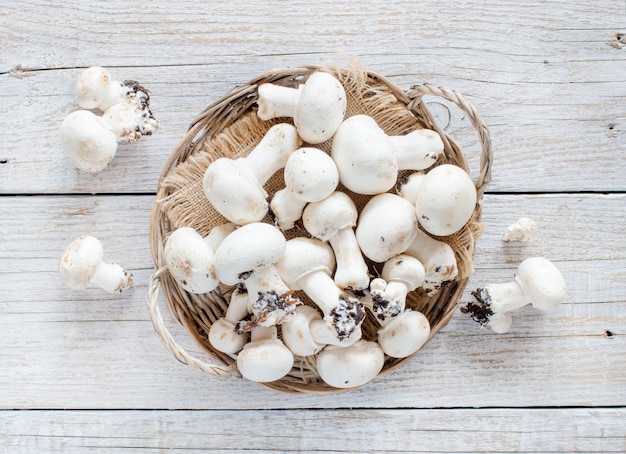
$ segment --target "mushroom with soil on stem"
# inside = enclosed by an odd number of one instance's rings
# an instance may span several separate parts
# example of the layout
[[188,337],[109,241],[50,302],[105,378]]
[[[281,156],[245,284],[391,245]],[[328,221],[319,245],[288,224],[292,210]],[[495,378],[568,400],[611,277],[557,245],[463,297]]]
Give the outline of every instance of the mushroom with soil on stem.
[[407,249],[415,237],[418,229],[414,206],[406,200],[394,194],[385,193],[373,196],[361,211],[355,233],[357,241],[363,254],[372,261],[382,263]]
[[341,347],[330,345],[326,347],[318,354],[316,363],[318,372],[323,381],[334,388],[352,388],[364,385],[376,377],[383,368],[385,359],[383,349],[375,342],[361,339],[351,346]]
[[250,298],[250,311],[253,315],[253,320],[249,322],[243,321],[238,325],[238,332],[249,331],[258,325],[265,326],[273,326],[281,323],[294,312],[296,305],[300,303],[298,299],[292,296],[292,291],[283,281],[278,274],[275,265],[285,252],[286,240],[282,232],[275,227],[267,223],[255,222],[240,227],[228,235],[221,243],[215,252],[215,270],[220,281],[227,285],[245,284]]
[[228,220],[238,225],[242,225],[261,221],[268,212],[269,204],[267,200],[268,195],[263,186],[276,172],[284,167],[291,153],[298,149],[301,143],[294,126],[286,123],[273,125],[254,149],[245,157],[236,159],[224,158],[219,158],[211,163],[205,172],[203,179],[203,187],[205,195],[214,208]]
[[258,106],[257,114],[260,119],[267,120],[283,117],[292,117],[300,137],[309,144],[319,144],[331,138],[343,120],[346,112],[347,100],[345,90],[339,81],[329,73],[319,71],[310,75],[306,81],[297,88],[286,87],[268,83],[259,85],[257,102]]
[[209,341],[214,348],[219,351],[224,353],[231,354],[236,353],[241,350],[248,341],[248,334],[246,333],[237,331],[237,325],[248,316],[249,300],[248,292],[243,285],[238,285],[232,293],[225,315],[214,322],[209,329]]
[[109,71],[102,67],[98,66],[93,66],[84,70],[80,75],[75,84],[75,98],[80,107],[84,109],[97,109],[104,111],[115,104],[125,102],[130,97],[134,97],[139,99],[148,97],[148,91],[139,85],[136,81],[128,80],[121,82],[113,80]]
[[468,173],[456,165],[444,164],[434,168],[427,173],[417,188],[417,195],[415,203],[415,209],[418,221],[423,228],[429,233],[436,236],[447,236],[459,231],[470,219],[475,209],[477,200],[477,194],[475,186]]
[[338,183],[338,171],[331,157],[323,151],[316,148],[305,147],[297,150],[289,156],[284,169],[284,179],[286,187],[276,192],[273,197],[270,206],[280,229],[285,230],[293,228],[295,222],[301,218],[304,207],[310,202],[317,202],[326,198],[334,191]]
[[508,227],[503,237],[503,241],[508,242],[530,242],[534,237],[537,230],[537,226],[534,220],[528,217],[522,217],[516,222],[508,226]]
[[179,286],[191,293],[200,294],[212,291],[218,286],[219,282],[215,268],[214,248],[207,239],[202,237],[196,230],[190,227],[182,227],[173,231],[166,240],[163,251],[164,260],[168,270]]
[[361,337],[361,324],[366,316],[363,303],[356,298],[350,296],[335,283],[331,276],[335,263],[332,250],[328,244],[313,238],[297,237],[288,241],[283,255],[276,265],[278,272],[288,286],[294,290],[303,290],[308,297],[318,306],[323,313],[323,321],[312,321],[311,326],[312,336],[319,344],[350,345]]
[[244,346],[237,356],[237,366],[242,376],[251,381],[264,383],[278,380],[288,374],[292,369],[294,362],[294,357],[292,353],[277,337],[277,326],[270,327],[256,326],[251,333],[251,341]]
[[98,239],[92,236],[80,236],[72,241],[65,249],[60,259],[58,271],[64,285],[73,290],[83,290],[92,284],[110,293],[120,292],[133,285],[133,276],[121,266],[115,263],[103,263],[103,245]]
[[340,182],[347,188],[356,193],[370,195],[386,192],[395,185],[400,170],[422,170],[431,167],[443,152],[443,143],[440,137],[435,131],[424,129],[414,131],[404,136],[389,136],[381,129],[373,118],[365,115],[355,115],[345,120],[335,134],[332,144],[331,155],[339,170]]
[[510,312],[529,304],[542,311],[550,311],[556,309],[565,299],[567,294],[565,281],[560,271],[552,262],[542,257],[533,257],[520,262],[513,280],[505,283],[489,284],[476,290],[472,293],[477,303],[471,302],[461,308],[461,312],[470,314],[472,318],[482,326],[488,325],[497,333],[506,333],[511,326],[512,320]]
[[342,288],[357,291],[367,288],[370,280],[368,268],[362,254],[353,229],[357,222],[358,214],[357,208],[351,198],[343,192],[335,191],[325,199],[307,205],[303,213],[303,223],[306,230],[314,237],[329,243],[334,252],[336,260],[336,270],[334,276],[335,283]]

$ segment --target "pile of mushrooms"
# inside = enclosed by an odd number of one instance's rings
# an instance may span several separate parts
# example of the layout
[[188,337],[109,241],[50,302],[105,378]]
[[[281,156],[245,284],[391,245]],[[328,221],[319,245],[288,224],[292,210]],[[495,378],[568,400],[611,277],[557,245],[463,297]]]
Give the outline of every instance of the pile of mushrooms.
[[[226,314],[211,326],[208,339],[215,349],[235,356],[241,376],[255,382],[273,382],[290,373],[296,357],[312,357],[322,381],[335,388],[350,388],[366,384],[380,373],[387,357],[404,358],[416,353],[430,337],[430,327],[426,316],[406,306],[407,294],[421,287],[430,296],[458,275],[455,256],[450,246],[436,237],[451,235],[464,227],[474,211],[477,200],[476,187],[467,173],[455,165],[439,163],[445,145],[436,131],[420,129],[403,136],[388,136],[370,115],[346,116],[346,94],[341,83],[333,76],[319,70],[295,89],[265,83],[258,87],[257,113],[260,120],[280,119],[245,158],[218,158],[207,167],[203,181],[204,193],[211,204],[228,222],[203,238],[187,226],[173,231],[166,240],[163,253],[169,271],[178,284],[190,293],[208,293],[222,284],[233,288]],[[361,325],[368,315],[380,325],[375,340],[363,339]],[[284,187],[270,196],[264,185],[280,170],[284,176]],[[368,201],[359,212],[349,192],[365,196]],[[401,170],[416,172],[398,185]],[[330,154],[316,145],[329,141]]]

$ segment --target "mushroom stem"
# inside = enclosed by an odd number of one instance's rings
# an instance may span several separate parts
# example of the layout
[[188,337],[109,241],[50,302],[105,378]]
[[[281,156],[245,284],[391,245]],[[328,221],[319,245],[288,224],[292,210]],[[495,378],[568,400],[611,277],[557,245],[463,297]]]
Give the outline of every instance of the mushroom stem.
[[272,127],[265,135],[256,147],[244,158],[240,158],[252,173],[260,185],[264,185],[270,178],[275,173],[284,167],[289,157],[299,146],[301,142],[296,133],[295,128],[289,124],[283,123]]
[[421,170],[426,169],[434,164],[443,152],[444,146],[440,136],[437,132],[427,129],[420,129],[403,136],[389,136],[393,145],[397,162],[398,170]]
[[102,289],[110,293],[120,292],[124,289],[131,287],[133,285],[134,281],[133,275],[129,273],[121,266],[115,263],[100,263],[97,268],[93,278],[92,283]]
[[272,211],[276,217],[276,223],[281,230],[288,230],[294,227],[296,221],[301,218],[303,210],[307,203],[307,202],[299,198],[288,188],[283,188],[275,193],[270,204]]
[[233,292],[225,315],[212,324],[209,330],[209,340],[212,346],[219,351],[229,354],[235,353],[241,350],[248,340],[248,335],[245,333],[238,333],[236,329],[237,324],[248,315],[248,306],[249,301],[247,291],[241,287],[236,288]]
[[506,283],[490,284],[484,287],[478,289],[471,294],[482,303],[486,304],[492,312],[497,314],[509,312],[520,308],[532,302],[530,300],[516,280]]
[[404,282],[396,281],[391,281],[387,282],[383,279],[377,278],[370,283],[372,306],[372,311],[376,316],[377,320],[384,326],[396,316],[402,312],[405,308],[406,302],[406,296],[409,290]]
[[296,88],[285,87],[272,84],[261,84],[258,89],[258,93],[259,97],[258,102],[259,107],[257,113],[258,117],[263,120],[268,120],[283,117],[293,117],[295,114],[296,106],[303,86]]
[[337,230],[336,234],[328,240],[335,254],[336,262],[336,269],[334,277],[335,282],[341,287],[353,290],[360,290],[366,288],[369,282],[368,268],[361,254],[359,246],[355,236],[354,230],[350,227]]

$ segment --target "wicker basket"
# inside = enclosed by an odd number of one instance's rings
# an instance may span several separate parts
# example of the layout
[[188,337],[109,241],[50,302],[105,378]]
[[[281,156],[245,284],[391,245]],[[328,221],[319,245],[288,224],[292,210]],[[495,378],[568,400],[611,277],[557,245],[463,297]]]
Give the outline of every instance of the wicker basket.
[[[446,162],[455,164],[469,172],[467,161],[461,149],[449,135],[438,126],[422,99],[423,95],[433,95],[452,102],[465,112],[478,134],[481,146],[480,169],[475,182],[478,194],[478,202],[472,218],[462,230],[449,237],[437,238],[451,245],[457,256],[459,276],[432,296],[426,296],[422,290],[411,292],[407,298],[407,307],[423,312],[431,324],[431,338],[447,324],[455,311],[473,268],[475,242],[482,231],[480,219],[483,192],[490,179],[492,152],[488,128],[473,107],[459,93],[427,84],[417,85],[405,92],[380,75],[357,67],[348,69],[310,66],[269,72],[234,90],[202,112],[195,120],[182,140],[170,156],[161,174],[157,196],[151,217],[150,242],[156,270],[150,280],[148,303],[150,316],[157,332],[178,360],[213,375],[224,377],[240,377],[236,363],[236,355],[228,355],[215,350],[208,341],[208,330],[213,322],[224,315],[232,288],[221,287],[211,293],[200,295],[191,294],[179,287],[167,271],[163,257],[163,244],[170,231],[183,226],[194,227],[205,236],[213,226],[226,222],[212,208],[202,193],[202,178],[208,164],[220,156],[237,157],[246,155],[275,121],[263,122],[256,117],[257,87],[262,83],[271,83],[295,88],[312,72],[321,70],[330,72],[343,83],[348,99],[348,116],[363,113],[373,116],[388,134],[405,134],[417,128],[428,128],[437,131],[444,141],[445,152],[436,165]],[[297,358],[291,373],[280,380],[262,385],[276,391],[292,393],[336,393],[344,390],[331,387],[319,379],[313,357]],[[178,345],[166,327],[158,305],[159,290],[163,291],[170,310],[176,320],[185,327],[195,341],[213,362],[207,363],[190,355]],[[363,323],[363,338],[374,340],[378,326],[371,313]],[[397,359],[387,357],[381,375],[405,364],[410,358]],[[270,195],[283,184],[280,172],[265,185]],[[366,196],[354,196],[355,202],[360,209],[367,200]],[[285,233],[287,237],[302,235],[302,231],[294,229]],[[329,142],[318,146],[328,151]],[[380,270],[372,267],[371,272],[376,275]]]

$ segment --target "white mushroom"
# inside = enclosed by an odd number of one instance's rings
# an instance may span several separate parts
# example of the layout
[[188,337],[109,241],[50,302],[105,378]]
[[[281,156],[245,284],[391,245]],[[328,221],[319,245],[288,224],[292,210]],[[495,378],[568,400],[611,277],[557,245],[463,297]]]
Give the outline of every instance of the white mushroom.
[[396,188],[396,193],[400,196],[414,205],[417,199],[418,188],[425,176],[427,172],[418,171],[420,172],[415,172],[405,177],[399,179]]
[[267,83],[258,86],[258,117],[264,120],[282,117],[292,117],[299,134],[304,141],[311,144],[319,144],[331,138],[343,120],[345,115],[347,100],[343,86],[336,78],[326,72],[315,72],[309,76],[305,83],[296,88],[285,87]]
[[282,232],[270,224],[257,222],[245,225],[234,231],[225,238],[215,252],[215,270],[220,281],[227,285],[236,285],[243,282],[247,288],[251,302],[250,309],[254,317],[250,323],[239,325],[240,332],[247,331],[258,325],[265,326],[273,326],[281,323],[294,312],[298,300],[292,296],[292,291],[287,287],[278,274],[274,265],[283,255],[285,250],[286,240]]
[[277,328],[257,326],[251,331],[251,341],[243,347],[237,358],[237,366],[242,376],[247,379],[256,382],[271,382],[280,379],[290,372],[293,366],[294,358],[292,353],[277,337]]
[[534,237],[537,230],[537,225],[533,219],[527,217],[523,217],[509,226],[504,234],[503,241],[508,242],[530,242]]
[[535,257],[524,260],[518,267],[513,281],[505,283],[485,285],[471,293],[477,301],[469,303],[460,310],[464,313],[469,313],[481,326],[488,325],[497,333],[504,333],[510,328],[511,320],[510,312],[528,304],[543,311],[550,311],[555,309],[566,299],[566,286],[563,276],[553,263],[543,257]]
[[384,262],[407,249],[415,237],[417,230],[417,223],[414,206],[399,196],[388,193],[382,193],[370,199],[361,212],[355,234],[361,250],[366,257],[375,262]]
[[432,166],[443,151],[443,143],[436,132],[427,130],[418,130],[404,136],[392,137],[386,135],[373,118],[365,115],[355,115],[345,120],[335,134],[332,144],[331,155],[339,170],[340,181],[347,189],[360,194],[374,195],[385,192],[392,188],[396,182],[399,170],[422,170]]
[[425,273],[424,268],[419,260],[411,256],[403,254],[399,254],[386,261],[381,272],[381,278],[374,279],[370,285],[370,296],[373,304],[372,311],[379,321],[384,321],[400,314],[405,308],[407,294],[423,284]]
[[273,197],[270,206],[275,216],[279,227],[283,230],[291,229],[296,221],[301,218],[303,210],[307,202],[317,202],[329,196],[336,189],[338,182],[338,171],[331,157],[323,151],[315,148],[301,148],[290,154],[284,169],[284,179],[286,187],[276,192]]
[[378,343],[386,355],[396,358],[405,358],[415,353],[423,346],[430,336],[430,325],[427,318],[421,312],[405,309],[402,313],[397,316],[381,322],[382,327],[378,331]]
[[83,290],[92,284],[110,293],[119,292],[133,285],[133,276],[116,263],[103,263],[103,247],[101,242],[93,236],[80,236],[72,241],[63,252],[60,259],[58,271],[64,285],[73,290]]
[[296,308],[294,315],[281,324],[282,339],[285,344],[295,355],[304,357],[313,355],[319,352],[326,344],[316,341],[311,330],[311,324],[314,322],[322,322],[322,318],[319,312],[310,306],[301,305]]
[[[332,250],[325,242],[311,238],[297,237],[288,241],[283,256],[276,265],[278,272],[288,286],[294,290],[302,289],[311,300],[320,308],[324,315],[323,326],[317,328],[318,334],[313,335],[319,343],[331,343],[343,345],[352,343],[360,337],[360,326],[365,317],[364,305],[358,299],[351,297],[340,288],[336,284],[330,276],[335,265]],[[330,339],[325,339],[324,330],[329,335]]]
[[231,354],[235,353],[241,350],[248,340],[248,333],[241,333],[237,331],[237,326],[240,321],[248,316],[249,298],[247,291],[243,286],[238,286],[232,293],[227,310],[224,316],[215,321],[211,326],[209,330],[209,341],[215,349],[224,353]]
[[369,272],[356,239],[353,228],[356,224],[358,215],[357,209],[351,198],[343,192],[336,191],[324,200],[307,205],[303,213],[303,223],[306,230],[314,237],[329,242],[334,252],[337,265],[334,280],[339,287],[356,291],[364,289],[369,285]]
[[382,349],[375,341],[358,340],[354,345],[348,347],[326,346],[317,356],[317,370],[323,381],[334,388],[353,388],[366,384],[377,376],[383,368],[385,359]]
[[455,279],[458,274],[458,268],[455,254],[451,246],[444,242],[433,238],[418,228],[415,237],[404,253],[420,260],[425,270],[425,277],[422,287],[427,295],[433,295],[437,293],[442,286],[446,283]]
[[164,260],[169,271],[172,276],[180,286],[191,293],[200,294],[209,292],[215,289],[219,283],[215,268],[214,251],[209,243],[197,231],[190,227],[182,227],[173,231],[166,240],[163,251]]
[[75,98],[79,105],[84,109],[99,109],[103,111],[113,105],[124,101],[130,91],[137,91],[137,87],[141,90],[146,90],[138,86],[136,81],[125,81],[122,83],[111,79],[111,74],[104,68],[98,66],[94,66],[86,69],[81,73],[75,85]]
[[263,186],[272,175],[285,166],[290,154],[300,146],[301,142],[294,127],[286,122],[272,127],[258,144],[246,157],[233,160],[228,158],[220,158],[211,163],[204,174],[203,183],[204,192],[209,201],[217,211],[230,221],[238,225],[261,221],[268,211],[269,205],[267,199],[268,195]]
[[418,222],[427,232],[437,236],[447,236],[459,231],[470,219],[474,211],[477,200],[477,195],[475,186],[469,175],[460,167],[450,164],[444,164],[430,170],[419,185],[415,205]]

